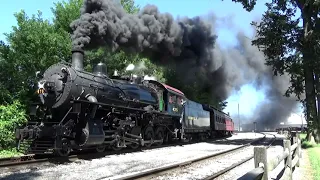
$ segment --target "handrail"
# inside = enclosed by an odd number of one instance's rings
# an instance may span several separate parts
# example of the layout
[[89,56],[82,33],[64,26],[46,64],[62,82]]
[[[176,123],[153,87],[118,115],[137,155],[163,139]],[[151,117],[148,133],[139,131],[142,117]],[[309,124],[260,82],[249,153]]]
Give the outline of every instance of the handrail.
[[[299,136],[295,133],[292,137],[291,135],[291,140],[286,140],[288,139],[283,140],[283,144],[284,146],[283,151],[276,156],[271,159],[267,159],[267,151],[266,147],[254,147],[254,155],[255,169],[252,170],[247,173],[238,179],[239,180],[268,180],[270,172],[271,172],[277,168],[282,161],[284,161],[284,172],[281,178],[282,179],[292,179],[293,167],[297,166],[298,167],[300,166],[301,150],[301,141]],[[292,140],[293,144],[291,146],[291,142]]]

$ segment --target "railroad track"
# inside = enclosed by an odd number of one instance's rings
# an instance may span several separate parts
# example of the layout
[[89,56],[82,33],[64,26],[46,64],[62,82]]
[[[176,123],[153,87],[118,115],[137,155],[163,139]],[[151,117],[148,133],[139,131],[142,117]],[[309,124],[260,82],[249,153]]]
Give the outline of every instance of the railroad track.
[[[141,172],[133,173],[111,177],[111,179],[119,179],[123,180],[130,179],[152,179],[166,174],[170,174],[171,172],[178,171],[193,164],[200,163],[204,161],[208,161],[208,160],[226,156],[226,155],[234,153],[255,144],[261,144],[261,142],[268,147],[270,147],[276,139],[276,135],[272,135],[275,137],[270,141],[265,141],[266,137],[268,133],[261,133],[265,136],[251,142],[232,149],[209,155],[191,160],[186,161],[169,165],[153,169],[146,170]],[[214,179],[222,175],[240,165],[252,159],[254,157],[252,156],[249,157],[244,159],[236,163],[232,164],[226,168],[208,176],[203,179],[209,180]],[[102,177],[98,179],[100,180],[105,179],[110,179],[110,177]]]
[[[145,147],[141,147],[137,149],[128,149],[130,148],[123,149],[119,151],[107,151],[99,153],[97,152],[89,152],[88,154],[88,150],[87,150],[83,152],[79,152],[76,154],[71,154],[70,156],[66,157],[56,157],[50,154],[46,155],[36,156],[33,154],[24,155],[15,157],[4,158],[0,158],[0,168],[5,168],[3,167],[11,168],[15,168],[19,166],[25,166],[43,163],[49,163],[60,164],[68,162],[72,162],[79,159],[95,159],[107,156],[108,155],[121,154],[130,153],[159,148],[183,145],[198,143],[198,142],[194,141],[196,142],[176,142],[174,143],[166,144],[159,146]],[[210,142],[226,138],[224,137],[222,138],[217,138],[208,140],[202,142]]]
[[[252,156],[249,156],[249,157],[242,160],[236,163],[235,163],[228,167],[215,173],[214,174],[209,176],[204,179],[206,180],[212,180],[217,178],[223,175],[233,169],[239,166],[240,165],[245,163],[250,160],[254,158],[253,154]],[[264,134],[268,135],[266,134],[271,135],[275,137],[270,141],[264,141],[267,142],[266,147],[267,149],[274,143],[276,139],[276,135],[267,133]]]

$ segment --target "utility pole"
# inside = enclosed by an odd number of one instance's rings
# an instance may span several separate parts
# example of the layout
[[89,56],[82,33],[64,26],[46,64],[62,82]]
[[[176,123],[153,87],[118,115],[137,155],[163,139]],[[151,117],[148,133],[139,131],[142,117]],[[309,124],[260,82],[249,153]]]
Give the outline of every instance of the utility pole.
[[256,135],[256,122],[254,122],[254,127],[255,137]]
[[240,131],[240,121],[239,108],[239,101],[238,103],[238,115],[239,127],[239,133]]
[[303,113],[301,113],[301,120],[302,124],[301,129],[301,133],[303,130]]

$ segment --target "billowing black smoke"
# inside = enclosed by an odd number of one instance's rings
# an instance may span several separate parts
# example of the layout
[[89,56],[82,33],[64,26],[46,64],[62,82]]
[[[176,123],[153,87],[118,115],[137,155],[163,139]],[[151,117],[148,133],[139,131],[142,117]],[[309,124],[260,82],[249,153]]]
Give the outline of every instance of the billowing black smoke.
[[[290,78],[288,74],[285,74],[281,76],[274,76],[273,72],[271,67],[265,65],[266,60],[263,54],[256,46],[252,46],[251,39],[242,32],[238,31],[236,39],[237,39],[237,46],[233,48],[224,49],[219,46],[219,44],[216,44],[214,50],[214,61],[218,62],[222,62],[225,64],[221,68],[224,72],[214,78],[223,82],[223,86],[219,86],[216,93],[223,92],[230,97],[231,92],[246,84],[253,84],[257,89],[261,89],[265,91],[265,100],[256,107],[254,109],[253,116],[241,116],[241,124],[253,124],[253,122],[257,122],[257,129],[263,130],[267,128],[273,129],[279,127],[280,122],[286,122],[288,118],[298,105],[297,98],[293,96],[285,97],[284,95],[290,84]],[[232,27],[232,28],[236,29],[236,25],[232,22],[232,17],[227,19],[221,18],[217,18],[213,13],[208,16],[213,25],[214,31],[222,26]],[[238,124],[237,118],[234,118]],[[247,102],[251,102],[249,98]]]
[[111,0],[85,0],[81,11],[81,15],[80,19],[73,21],[71,26],[74,30],[72,37],[73,43],[73,47],[77,49],[80,47],[92,48],[103,45],[109,46],[114,50],[120,49],[137,53],[145,54],[152,57],[154,61],[160,61],[164,58],[170,60],[182,60],[186,57],[192,57],[198,61],[212,59],[212,57],[206,57],[212,53],[208,53],[213,47],[216,37],[212,34],[210,24],[205,23],[199,18],[189,19],[185,19],[179,22],[174,21],[174,18],[169,13],[163,14],[159,13],[157,7],[152,5],[148,5],[142,9],[140,13],[135,15],[127,14],[119,4]]
[[256,47],[251,46],[251,40],[247,38],[242,32],[237,35],[238,46],[231,49],[223,50],[216,42],[215,28],[218,25],[216,16],[211,15],[209,19],[201,17],[189,18],[184,18],[176,20],[168,13],[161,14],[158,10],[156,6],[150,5],[145,6],[139,14],[127,14],[118,2],[111,0],[84,0],[84,4],[81,10],[81,17],[73,22],[71,26],[73,30],[72,39],[74,49],[89,49],[103,46],[109,47],[114,51],[121,49],[122,50],[134,53],[139,53],[149,58],[155,63],[170,66],[175,65],[178,75],[186,81],[194,80],[196,74],[201,74],[203,86],[210,86],[213,95],[224,100],[230,96],[233,90],[238,89],[243,85],[248,83],[265,84],[269,85],[268,96],[269,101],[256,108],[257,121],[262,122],[267,125],[276,124],[290,114],[296,103],[293,99],[289,99],[282,96],[288,85],[287,77],[273,77],[270,68],[265,65],[265,59]]

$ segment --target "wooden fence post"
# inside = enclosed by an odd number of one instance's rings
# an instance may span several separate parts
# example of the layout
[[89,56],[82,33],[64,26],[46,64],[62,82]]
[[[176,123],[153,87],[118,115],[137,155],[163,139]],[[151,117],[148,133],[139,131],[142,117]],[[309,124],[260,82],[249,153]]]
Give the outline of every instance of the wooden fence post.
[[263,163],[264,171],[263,177],[262,179],[264,180],[268,180],[268,170],[267,155],[267,151],[266,147],[254,147],[254,160],[255,168],[261,167],[258,165],[261,163]]
[[298,156],[298,160],[296,166],[299,167],[300,167],[300,163],[301,153],[301,141],[299,135],[297,138],[297,143],[298,143],[296,156]]
[[283,141],[284,145],[284,149],[286,150],[287,148],[289,152],[289,154],[284,160],[285,164],[285,168],[284,175],[286,175],[290,178],[288,179],[292,179],[292,157],[291,148],[291,144],[290,140],[285,140]]

